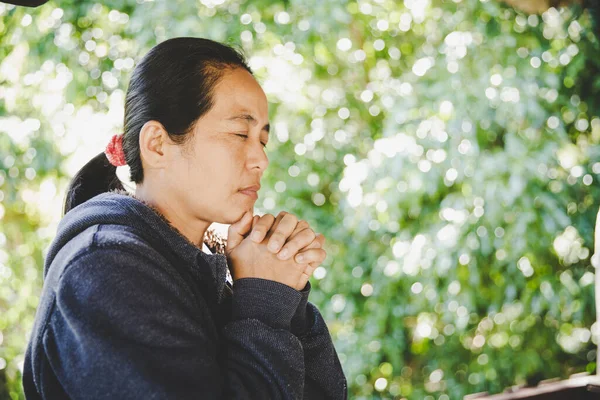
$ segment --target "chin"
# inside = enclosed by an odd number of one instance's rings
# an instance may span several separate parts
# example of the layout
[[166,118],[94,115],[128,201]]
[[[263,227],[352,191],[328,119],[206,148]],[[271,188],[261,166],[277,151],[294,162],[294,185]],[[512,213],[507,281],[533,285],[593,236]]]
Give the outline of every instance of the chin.
[[214,221],[223,224],[232,224],[240,220],[243,216],[247,209],[237,208],[233,209],[231,209],[226,212],[220,219],[221,220]]

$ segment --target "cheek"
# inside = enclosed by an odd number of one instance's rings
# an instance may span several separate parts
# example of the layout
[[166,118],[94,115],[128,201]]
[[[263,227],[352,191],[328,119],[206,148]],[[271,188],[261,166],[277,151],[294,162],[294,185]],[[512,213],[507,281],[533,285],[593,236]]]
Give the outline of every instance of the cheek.
[[242,146],[230,143],[221,143],[198,152],[197,158],[188,165],[188,175],[192,185],[206,189],[210,189],[211,193],[206,195],[216,194],[221,195],[231,192],[231,188],[236,188],[240,183],[242,164]]

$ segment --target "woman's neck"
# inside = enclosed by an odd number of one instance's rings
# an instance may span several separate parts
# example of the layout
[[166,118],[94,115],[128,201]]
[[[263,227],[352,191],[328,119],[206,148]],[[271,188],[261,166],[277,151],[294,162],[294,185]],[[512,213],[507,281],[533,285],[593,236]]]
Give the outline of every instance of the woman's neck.
[[176,230],[189,241],[195,245],[201,248],[205,234],[210,224],[209,222],[201,221],[184,214],[181,210],[172,206],[173,202],[163,198],[156,191],[150,190],[145,185],[137,185],[133,196],[153,209],[160,215]]

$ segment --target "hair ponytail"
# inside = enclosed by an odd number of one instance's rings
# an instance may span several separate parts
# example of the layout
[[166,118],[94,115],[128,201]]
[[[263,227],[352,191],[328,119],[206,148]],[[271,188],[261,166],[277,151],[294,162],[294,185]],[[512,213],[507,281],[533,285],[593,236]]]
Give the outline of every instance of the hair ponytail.
[[67,190],[64,208],[64,214],[79,205],[95,196],[108,191],[116,189],[123,189],[123,186],[116,174],[116,167],[109,162],[104,152],[102,152],[89,161],[86,165],[84,165],[72,179]]

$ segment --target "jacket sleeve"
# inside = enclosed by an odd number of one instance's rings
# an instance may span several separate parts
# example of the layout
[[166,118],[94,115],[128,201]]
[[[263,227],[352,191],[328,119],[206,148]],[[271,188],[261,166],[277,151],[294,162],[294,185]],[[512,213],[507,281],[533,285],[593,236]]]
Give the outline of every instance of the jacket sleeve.
[[305,374],[303,347],[297,337],[290,332],[290,323],[301,297],[299,292],[282,284],[260,279],[236,280],[232,304],[233,318],[224,328],[220,340],[205,304],[200,304],[177,275],[148,256],[144,256],[120,248],[92,250],[71,263],[60,278],[56,293],[56,304],[43,335],[43,343],[51,368],[69,397],[75,399],[198,399],[302,399]]
[[347,382],[327,327],[317,307],[308,301],[311,288],[309,281],[305,288],[300,292],[301,298],[297,309],[292,319],[291,332],[299,338],[303,347],[305,368],[304,399],[324,399],[341,400],[347,398]]

